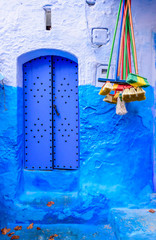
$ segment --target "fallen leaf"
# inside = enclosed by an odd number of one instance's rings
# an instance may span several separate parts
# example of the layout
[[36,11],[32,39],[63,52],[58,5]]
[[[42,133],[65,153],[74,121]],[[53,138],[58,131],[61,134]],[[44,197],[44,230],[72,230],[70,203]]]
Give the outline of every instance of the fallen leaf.
[[10,237],[16,232],[11,232],[13,233],[9,233],[8,236],[9,237]]
[[31,223],[27,228],[28,229],[32,229],[34,224],[35,223]]
[[54,239],[54,237],[58,237],[58,235],[56,234],[52,234],[54,235],[51,235],[49,239],[55,240]]
[[13,229],[17,231],[22,229],[22,226],[17,226]]
[[151,213],[155,213],[155,210],[151,209],[148,211]]
[[41,230],[41,228],[39,227],[37,227],[37,230]]
[[54,239],[51,235],[49,239],[50,240],[54,240]]
[[12,239],[19,239],[20,237],[16,235],[15,235],[10,238]]
[[50,207],[55,204],[53,203],[55,202],[51,201],[47,203],[47,206]]
[[1,228],[2,235],[6,235],[11,229],[7,229],[6,227],[2,229]]
[[58,234],[54,234],[54,237],[58,237]]

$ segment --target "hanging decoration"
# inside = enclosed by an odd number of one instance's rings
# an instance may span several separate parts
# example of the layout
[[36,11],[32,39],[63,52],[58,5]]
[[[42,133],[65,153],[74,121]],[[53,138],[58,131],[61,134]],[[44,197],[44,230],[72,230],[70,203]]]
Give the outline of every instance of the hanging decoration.
[[[112,46],[110,56],[107,72],[107,76],[106,79],[100,78],[97,80],[100,82],[105,82],[101,89],[99,93],[101,95],[107,95],[104,99],[105,102],[117,104],[116,109],[116,114],[123,115],[127,113],[126,106],[125,108],[125,103],[136,101],[141,101],[146,99],[145,92],[141,87],[148,87],[149,85],[147,79],[138,75],[138,67],[136,49],[134,33],[132,18],[131,5],[131,0],[120,0],[119,8],[118,11],[116,24],[114,33]],[[120,20],[120,25],[119,34],[117,54],[116,62],[115,79],[109,79],[109,74],[112,58],[114,47],[117,31],[119,22]],[[136,74],[132,73],[133,68]],[[133,66],[131,65],[133,60]],[[112,90],[114,92],[111,94]]]

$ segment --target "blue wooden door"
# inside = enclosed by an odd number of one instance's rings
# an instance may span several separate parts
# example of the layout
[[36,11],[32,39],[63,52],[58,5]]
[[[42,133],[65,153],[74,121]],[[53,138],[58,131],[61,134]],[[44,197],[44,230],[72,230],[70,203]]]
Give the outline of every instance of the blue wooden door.
[[25,157],[24,164],[26,169],[33,170],[52,170],[53,168],[66,169],[78,169],[78,163],[79,145],[78,137],[79,123],[78,118],[79,114],[78,109],[78,81],[77,64],[69,59],[53,56],[47,56],[35,59],[24,64],[23,68],[24,74],[24,114],[25,136]]
[[[78,169],[79,141],[78,137],[79,123],[78,97],[78,74],[77,63],[65,58],[55,56],[53,59],[53,123],[54,145],[54,168],[65,169]],[[56,111],[58,111],[58,115]]]

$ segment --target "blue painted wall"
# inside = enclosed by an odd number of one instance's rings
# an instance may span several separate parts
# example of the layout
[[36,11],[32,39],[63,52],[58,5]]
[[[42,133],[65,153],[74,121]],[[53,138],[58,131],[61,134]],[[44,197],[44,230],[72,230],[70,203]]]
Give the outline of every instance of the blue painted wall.
[[[154,102],[154,96],[152,87],[147,88],[147,100],[142,102],[129,103],[127,106],[128,114],[124,116],[119,116],[115,114],[115,105],[111,105],[102,101],[103,97],[98,95],[99,89],[93,86],[79,86],[80,131],[80,166],[79,170],[72,171],[66,170],[55,170],[51,172],[37,171],[29,171],[23,170],[23,107],[22,88],[17,88],[6,86],[5,90],[7,111],[4,111],[2,99],[0,106],[0,194],[0,222],[3,227],[8,222],[29,222],[33,221],[41,223],[72,222],[78,223],[82,222],[95,223],[107,220],[109,208],[116,206],[137,206],[148,202],[150,194],[153,190],[152,176],[153,172],[153,120],[152,109]],[[47,202],[53,200],[55,203],[51,209],[46,206]]]

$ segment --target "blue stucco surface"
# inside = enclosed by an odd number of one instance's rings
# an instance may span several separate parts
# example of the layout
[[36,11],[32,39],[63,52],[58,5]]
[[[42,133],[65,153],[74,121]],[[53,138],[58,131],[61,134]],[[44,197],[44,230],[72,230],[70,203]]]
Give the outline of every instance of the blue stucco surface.
[[[42,224],[55,223],[85,223],[94,224],[108,222],[108,217],[109,209],[113,207],[138,207],[148,203],[150,194],[153,190],[152,176],[153,172],[153,120],[152,109],[154,100],[152,87],[147,88],[147,101],[131,103],[127,105],[128,114],[124,116],[119,116],[115,114],[115,105],[111,105],[102,101],[103,97],[98,95],[99,89],[93,86],[79,86],[80,133],[80,166],[79,170],[71,171],[67,170],[41,171],[27,171],[23,169],[23,105],[22,88],[17,88],[6,86],[5,88],[7,112],[4,110],[2,99],[0,107],[0,177],[0,221],[1,227],[10,222],[15,223],[19,222],[21,223],[34,222]],[[47,201],[55,201],[55,203],[51,209],[46,206]]]
[[148,210],[150,209],[135,209],[119,208],[117,209],[112,209],[110,213],[110,219],[113,229],[116,233],[117,239],[124,240],[155,240],[156,238],[156,215],[151,213]]
[[[103,193],[112,201],[112,204],[124,204],[140,202],[143,196],[146,196],[152,189],[153,150],[153,122],[152,109],[154,100],[153,99],[153,91],[151,87],[147,89],[147,100],[142,102],[136,102],[128,104],[127,105],[128,114],[124,116],[119,116],[115,114],[115,106],[102,101],[103,97],[98,95],[99,89],[89,86],[80,88],[80,105],[81,127],[81,167],[83,165],[86,170],[82,172],[82,187],[88,189],[88,191]],[[82,89],[86,88],[85,91]]]

